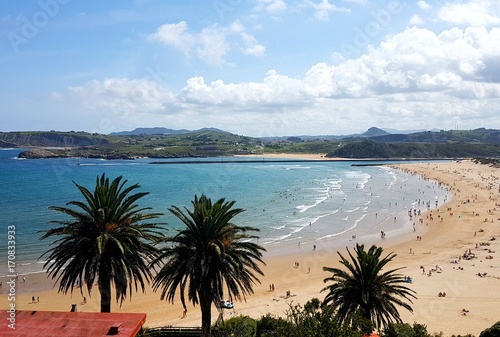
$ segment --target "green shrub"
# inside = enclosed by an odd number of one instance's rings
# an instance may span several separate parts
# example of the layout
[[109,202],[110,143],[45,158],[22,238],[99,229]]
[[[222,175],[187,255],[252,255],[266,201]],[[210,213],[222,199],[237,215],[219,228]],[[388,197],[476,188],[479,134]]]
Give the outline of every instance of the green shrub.
[[385,331],[385,337],[430,337],[427,331],[426,326],[421,324],[415,323],[411,326],[407,323],[391,323]]
[[257,332],[256,337],[274,337],[283,336],[279,333],[282,333],[294,327],[293,325],[281,318],[275,318],[269,314],[261,317],[257,322]]
[[500,337],[500,320],[499,322],[495,323],[492,327],[488,328],[481,332],[480,336],[478,337]]
[[233,337],[255,337],[257,329],[257,322],[253,319],[248,316],[244,316],[240,315],[240,316],[230,318],[230,319],[225,321],[221,326],[220,329],[224,336]]

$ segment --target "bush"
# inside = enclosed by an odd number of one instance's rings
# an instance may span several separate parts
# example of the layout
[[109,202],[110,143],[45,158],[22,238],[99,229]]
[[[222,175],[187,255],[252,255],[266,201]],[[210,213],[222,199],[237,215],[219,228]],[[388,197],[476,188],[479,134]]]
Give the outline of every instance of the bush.
[[257,329],[257,322],[253,319],[248,316],[241,316],[233,317],[226,321],[221,325],[220,330],[224,336],[239,337],[255,337]]
[[500,320],[499,322],[495,323],[492,327],[488,328],[481,332],[480,336],[478,337],[500,337]]
[[281,318],[275,318],[269,314],[261,317],[257,322],[257,332],[256,337],[274,337],[280,336],[279,332],[286,330],[293,324],[287,322]]
[[415,323],[411,326],[407,323],[390,323],[385,332],[385,337],[430,337],[427,331],[426,326],[421,324]]

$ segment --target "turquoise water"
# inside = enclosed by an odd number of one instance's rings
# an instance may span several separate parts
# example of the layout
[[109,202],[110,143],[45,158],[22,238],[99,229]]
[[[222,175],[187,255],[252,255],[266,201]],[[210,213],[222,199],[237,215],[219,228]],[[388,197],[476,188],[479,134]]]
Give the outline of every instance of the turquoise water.
[[16,267],[20,274],[40,271],[44,261],[38,261],[39,256],[48,249],[49,241],[40,241],[38,231],[50,228],[49,220],[61,219],[61,214],[48,210],[48,206],[62,206],[70,200],[82,200],[72,181],[94,190],[96,176],[105,173],[111,178],[121,175],[131,183],[139,183],[142,191],[151,192],[141,201],[141,206],[151,206],[154,212],[165,213],[159,221],[167,223],[164,230],[181,225],[167,210],[172,205],[189,207],[195,194],[205,194],[213,199],[224,198],[237,201],[235,206],[246,210],[235,218],[237,224],[254,226],[261,229],[259,243],[265,246],[271,254],[288,245],[318,245],[326,240],[343,245],[355,234],[358,239],[376,239],[383,229],[389,237],[412,231],[412,225],[407,216],[408,209],[425,209],[424,202],[443,204],[449,196],[446,190],[441,188],[434,182],[424,181],[419,177],[382,167],[353,167],[351,162],[322,162],[274,163],[267,159],[257,163],[251,162],[202,164],[153,165],[151,159],[142,159],[130,161],[111,161],[87,159],[59,159],[25,160],[15,159],[20,150],[1,150],[0,155],[0,221],[0,227],[4,234],[0,235],[0,275],[7,275],[5,264],[7,253],[6,246],[7,226],[16,226]]

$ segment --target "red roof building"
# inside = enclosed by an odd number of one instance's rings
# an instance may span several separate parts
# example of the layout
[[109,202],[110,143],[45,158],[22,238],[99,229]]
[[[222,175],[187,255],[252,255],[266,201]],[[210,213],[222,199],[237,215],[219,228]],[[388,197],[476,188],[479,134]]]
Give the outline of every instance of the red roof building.
[[142,327],[146,320],[146,313],[102,313],[80,312],[62,312],[40,311],[15,311],[15,313],[4,310],[0,312],[0,336],[5,337],[15,336],[18,337],[28,337],[32,336],[43,337],[65,336],[78,337],[103,337],[107,336],[130,337],[135,337]]

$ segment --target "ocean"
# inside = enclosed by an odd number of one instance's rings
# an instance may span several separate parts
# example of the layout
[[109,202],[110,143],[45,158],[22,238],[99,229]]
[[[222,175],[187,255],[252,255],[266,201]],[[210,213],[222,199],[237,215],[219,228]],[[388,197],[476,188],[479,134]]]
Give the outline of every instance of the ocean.
[[352,238],[376,241],[383,230],[388,238],[412,232],[412,221],[408,216],[409,210],[424,210],[440,206],[450,198],[448,191],[433,181],[427,181],[418,176],[380,166],[352,166],[352,161],[310,162],[275,162],[267,158],[257,162],[243,158],[238,163],[226,162],[236,158],[218,158],[219,163],[202,163],[203,159],[191,159],[195,164],[152,165],[155,160],[146,158],[133,160],[56,159],[25,160],[16,158],[20,149],[0,150],[0,229],[0,276],[7,276],[7,235],[9,226],[15,226],[15,253],[16,271],[20,274],[40,272],[45,261],[38,259],[49,247],[49,240],[40,241],[41,231],[51,228],[50,220],[65,219],[64,215],[48,209],[49,206],[64,206],[66,202],[82,198],[72,181],[93,190],[97,176],[104,173],[112,179],[121,175],[131,184],[140,183],[140,190],[150,193],[139,201],[141,206],[153,207],[151,211],[165,213],[158,221],[163,222],[166,235],[174,233],[173,228],[179,228],[180,222],[167,211],[172,205],[190,208],[194,195],[205,194],[214,201],[220,198],[236,202],[235,206],[246,210],[235,218],[234,223],[260,228],[258,242],[265,247],[270,255],[286,251],[282,249],[292,245],[300,247],[318,245],[326,241],[345,247]]

